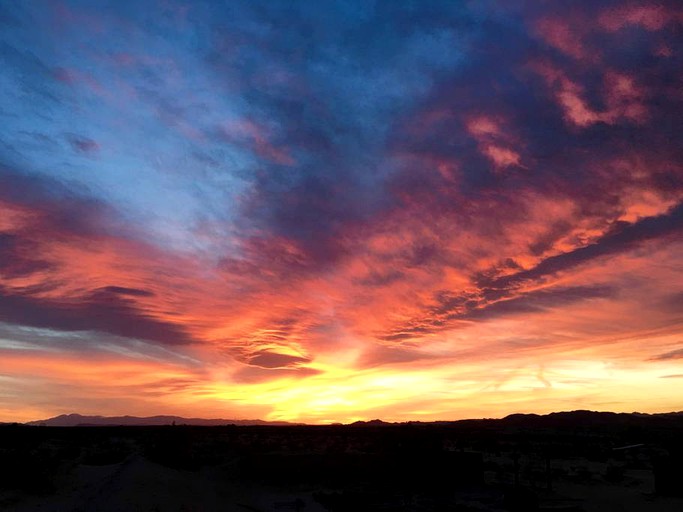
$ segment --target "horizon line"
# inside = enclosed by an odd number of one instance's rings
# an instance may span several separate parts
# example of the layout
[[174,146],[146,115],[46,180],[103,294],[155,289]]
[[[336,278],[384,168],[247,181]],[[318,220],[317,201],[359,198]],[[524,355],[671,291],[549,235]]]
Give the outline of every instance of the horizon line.
[[[609,410],[574,409],[570,410],[561,410],[545,413],[523,412],[515,412],[499,417],[475,417],[455,419],[409,420],[403,420],[393,421],[380,418],[361,419],[348,422],[338,421],[332,421],[324,423],[311,423],[304,421],[282,420],[269,420],[257,418],[223,418],[201,417],[189,417],[172,414],[157,414],[145,416],[139,416],[127,414],[113,415],[91,414],[83,414],[75,412],[59,414],[51,417],[21,422],[1,420],[0,425],[14,424],[18,425],[35,426],[36,423],[47,422],[58,418],[74,416],[86,418],[99,418],[104,419],[127,418],[141,420],[156,418],[171,418],[190,421],[223,422],[226,426],[234,422],[249,422],[262,423],[274,426],[335,426],[352,425],[358,423],[368,423],[379,422],[389,425],[395,425],[421,423],[427,424],[434,423],[453,423],[467,421],[503,420],[513,416],[530,416],[545,417],[553,415],[583,412],[601,414],[655,416],[683,414],[683,410],[673,410],[650,413],[637,411],[625,412],[620,412]],[[134,426],[132,425],[120,425],[124,426]]]

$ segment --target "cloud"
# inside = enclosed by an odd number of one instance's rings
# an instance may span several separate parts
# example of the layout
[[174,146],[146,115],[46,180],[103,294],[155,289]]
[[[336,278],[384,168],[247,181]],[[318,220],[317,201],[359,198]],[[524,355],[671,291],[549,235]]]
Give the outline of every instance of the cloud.
[[97,153],[100,149],[100,145],[95,141],[86,137],[81,136],[73,134],[68,134],[67,139],[74,151],[85,154],[92,154]]
[[683,21],[683,12],[665,4],[656,5],[646,4],[641,4],[625,5],[605,10],[600,16],[599,22],[604,29],[613,32],[629,26],[639,26],[649,31],[658,31],[670,23],[674,23]]
[[[377,346],[379,347],[371,347],[363,353],[358,362],[359,366],[363,368],[369,368],[379,366],[413,363],[439,359],[438,355],[419,351],[410,348]],[[400,337],[388,341],[400,340]]]
[[166,344],[190,343],[192,339],[183,328],[158,320],[140,311],[130,302],[110,295],[93,294],[80,300],[67,299],[61,300],[45,300],[13,294],[8,294],[6,290],[0,289],[0,321],[16,323],[16,324],[70,331],[100,331],[131,338],[148,340]]
[[468,121],[467,128],[471,135],[478,141],[480,150],[484,155],[488,157],[497,169],[520,165],[521,156],[517,151],[505,146],[510,144],[511,137],[503,134],[504,130],[499,121],[485,116],[478,116]]
[[[68,292],[68,287],[74,284],[67,281],[73,270],[70,260],[60,258],[59,254],[77,242],[95,245],[107,243],[116,220],[114,211],[101,203],[78,195],[52,180],[15,172],[5,167],[4,174],[6,186],[0,192],[0,207],[5,215],[5,224],[0,231],[0,252],[3,256],[0,265],[0,318],[4,321],[25,325],[71,331],[93,330],[169,344],[188,343],[192,340],[183,327],[165,322],[143,310],[132,298],[153,298],[154,292],[123,286],[107,285],[91,291]],[[93,277],[87,274],[87,258],[93,254],[86,250],[80,254],[78,275],[86,282]]]
[[304,379],[313,376],[323,374],[320,370],[305,367],[285,368],[265,368],[258,366],[249,366],[239,370],[232,374],[231,379],[237,384],[254,384],[265,383],[276,380]]
[[495,289],[521,283],[526,280],[536,279],[565,270],[584,263],[595,258],[604,257],[620,252],[632,249],[638,244],[654,239],[671,235],[679,232],[683,227],[683,203],[663,215],[644,219],[634,224],[618,223],[608,232],[594,243],[578,248],[573,251],[550,257],[543,260],[533,268],[502,277],[490,282],[483,281],[482,284]]
[[247,362],[251,365],[266,368],[282,368],[295,367],[302,363],[308,363],[312,361],[309,358],[277,353],[266,350],[260,350],[250,354]]
[[35,245],[14,234],[8,233],[0,233],[0,273],[6,277],[15,278],[49,270],[51,266],[50,262],[31,255],[35,253]]
[[99,293],[121,295],[126,296],[149,297],[155,296],[153,292],[145,290],[115,286],[110,285],[99,289],[95,291],[95,294],[101,294]]
[[590,58],[589,54],[583,41],[583,37],[585,34],[586,20],[582,19],[580,23],[575,20],[571,23],[568,23],[566,18],[543,17],[535,23],[535,29],[538,34],[547,44],[569,56],[579,60],[583,59]]
[[660,354],[651,358],[650,360],[655,361],[663,361],[683,358],[683,349],[674,350],[664,353]]

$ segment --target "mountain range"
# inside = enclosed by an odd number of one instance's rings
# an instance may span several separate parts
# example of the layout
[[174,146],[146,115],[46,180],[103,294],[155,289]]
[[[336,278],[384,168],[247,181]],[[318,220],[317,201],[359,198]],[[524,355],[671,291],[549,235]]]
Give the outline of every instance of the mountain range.
[[[380,420],[360,421],[354,422],[349,426],[370,427],[377,427],[397,425],[427,425],[432,424],[462,426],[477,426],[536,427],[589,426],[635,424],[658,422],[676,422],[677,424],[683,420],[683,412],[657,413],[658,414],[598,412],[582,410],[563,412],[557,412],[544,415],[532,414],[512,414],[501,419],[472,419],[449,421],[392,423]],[[55,426],[62,427],[85,426],[150,426],[173,425],[214,426],[228,425],[249,426],[261,425],[272,426],[289,426],[304,425],[304,423],[293,423],[282,421],[219,419],[189,418],[167,415],[160,415],[147,417],[125,416],[89,416],[77,414],[64,414],[52,418],[27,422],[26,425],[35,426]]]
[[292,423],[280,421],[248,420],[221,419],[185,418],[180,416],[160,415],[148,417],[124,416],[88,416],[77,414],[64,414],[52,418],[27,422],[26,425],[37,426],[57,426],[61,427],[82,426],[144,426],[177,425],[211,426],[228,425],[250,426],[257,425],[270,425],[274,426],[297,425]]

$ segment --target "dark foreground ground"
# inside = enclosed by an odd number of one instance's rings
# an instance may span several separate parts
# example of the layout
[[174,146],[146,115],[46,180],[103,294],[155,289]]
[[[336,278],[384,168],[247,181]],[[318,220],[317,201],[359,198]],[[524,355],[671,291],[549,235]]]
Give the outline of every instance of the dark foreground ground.
[[390,425],[373,422],[346,426],[298,426],[33,427],[18,425],[0,426],[0,510],[15,511],[356,511],[601,511],[683,511],[683,414],[648,416],[577,412],[543,416],[512,416],[502,420],[476,420],[451,423]]

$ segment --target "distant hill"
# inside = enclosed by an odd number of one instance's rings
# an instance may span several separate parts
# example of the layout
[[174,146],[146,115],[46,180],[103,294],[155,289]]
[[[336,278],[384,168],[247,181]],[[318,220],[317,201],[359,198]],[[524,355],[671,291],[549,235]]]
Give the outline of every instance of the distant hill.
[[111,417],[101,416],[86,416],[78,414],[66,414],[47,419],[28,422],[25,425],[38,426],[57,426],[61,427],[82,426],[141,426],[178,425],[212,426],[227,425],[269,425],[273,426],[282,425],[295,425],[297,424],[279,421],[272,422],[261,420],[206,419],[198,418],[187,418],[176,416],[154,416],[150,417],[118,416]]
[[606,431],[645,428],[672,428],[679,429],[683,428],[683,412],[676,412],[649,414],[635,412],[629,413],[600,412],[584,410],[559,412],[542,415],[534,414],[512,414],[500,419],[475,419],[446,422],[438,422],[439,425],[466,430],[471,428],[490,429],[510,432],[516,430],[524,431],[529,430],[588,430],[592,431],[601,430]]
[[364,421],[357,421],[350,424],[348,425],[353,426],[387,426],[394,425],[394,423],[386,422],[383,421],[379,419],[372,419],[374,420]]
[[517,413],[498,419],[471,419],[427,422],[413,421],[398,423],[385,422],[381,420],[357,421],[348,425],[354,427],[388,427],[405,425],[420,426],[436,426],[468,429],[472,428],[513,430],[518,429],[578,429],[646,427],[668,427],[679,428],[683,427],[683,412],[675,412],[648,414],[635,412],[631,413],[598,412],[586,410],[571,411],[550,413],[545,415]]
[[569,426],[585,427],[648,424],[674,421],[679,423],[683,418],[683,412],[677,412],[650,414],[634,412],[630,413],[599,412],[586,410],[577,410],[566,412],[556,412],[545,415],[529,414],[514,414],[507,416],[499,421],[509,426],[534,427],[564,427]]

